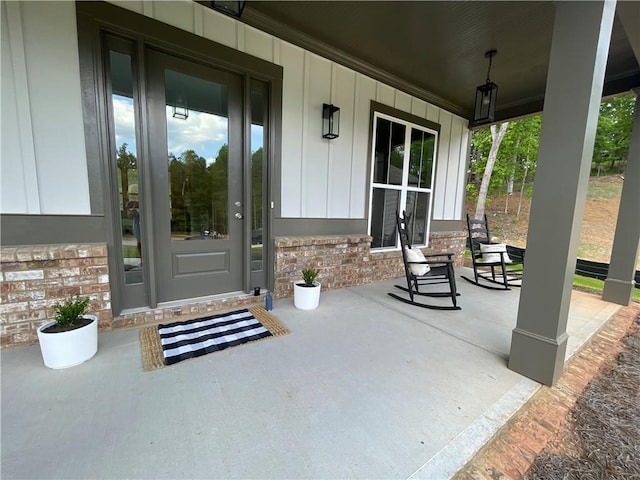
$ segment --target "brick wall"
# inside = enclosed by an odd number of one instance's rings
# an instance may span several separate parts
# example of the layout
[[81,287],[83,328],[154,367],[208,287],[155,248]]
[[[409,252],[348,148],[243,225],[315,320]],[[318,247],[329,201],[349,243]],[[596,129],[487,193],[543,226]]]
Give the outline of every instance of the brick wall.
[[[53,318],[53,305],[77,293],[90,298],[89,312],[98,315],[100,331],[133,326],[188,319],[204,314],[242,308],[264,303],[264,295],[255,298],[252,294],[215,297],[202,301],[164,308],[146,309],[112,317],[106,244],[63,245],[0,247],[0,347],[31,344],[37,341],[37,327]],[[318,278],[325,291],[354,286],[400,277],[404,274],[400,251],[370,252],[371,237],[366,234],[337,236],[283,237],[275,239],[275,286],[273,294],[277,299],[293,296],[293,281],[301,279],[301,269],[314,267],[321,270]],[[466,236],[464,231],[458,232],[434,233],[430,234],[430,248],[423,249],[424,253],[455,252],[456,266],[462,265]]]
[[[332,236],[279,237],[275,239],[275,281],[274,294],[277,299],[293,295],[293,282],[302,279],[301,271],[306,268],[320,268],[318,279],[325,291],[370,283],[399,277],[405,274],[400,251],[371,252],[370,247],[371,237],[367,235]],[[462,266],[466,239],[466,231],[457,232],[439,232],[430,234],[430,247],[422,249],[425,254],[446,251],[455,253],[455,267]]]
[[0,248],[0,347],[27,345],[37,342],[37,328],[54,317],[53,305],[77,293],[90,298],[88,313],[98,315],[100,331],[133,326],[188,319],[204,314],[242,308],[257,304],[264,304],[264,296],[245,295],[215,298],[203,301],[165,308],[149,309],[112,317],[107,250],[106,244],[80,244],[76,245],[62,245],[6,247]]
[[367,235],[347,235],[340,236],[279,237],[275,239],[275,281],[274,294],[277,299],[293,295],[293,281],[301,279],[301,271],[306,268],[319,268],[320,272],[317,280],[323,285],[323,291],[368,283],[370,274],[369,266],[371,237]]
[[66,245],[0,247],[0,346],[32,343],[37,341],[37,328],[54,317],[53,305],[77,293],[90,298],[89,312],[98,316],[99,325],[102,329],[111,327],[112,315],[111,311],[109,279],[107,261],[107,248],[105,244],[78,244]]

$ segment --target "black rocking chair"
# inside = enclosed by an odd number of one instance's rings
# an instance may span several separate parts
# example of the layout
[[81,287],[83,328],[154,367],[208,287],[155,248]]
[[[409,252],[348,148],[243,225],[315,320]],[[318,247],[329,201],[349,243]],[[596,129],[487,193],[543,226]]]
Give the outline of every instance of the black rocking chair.
[[[410,294],[408,298],[392,293],[387,293],[392,297],[405,303],[426,308],[440,310],[458,310],[462,309],[457,304],[457,292],[454,274],[452,252],[424,255],[416,250],[412,250],[406,222],[406,213],[403,212],[404,219],[397,214],[396,219],[399,235],[407,283],[407,287],[399,285],[394,286]],[[450,297],[453,305],[436,305],[419,302],[415,300],[415,296],[440,297]],[[420,287],[427,287],[436,284],[446,284],[447,288],[436,291],[420,291]]]
[[[473,280],[463,275],[462,278],[474,284],[484,288],[498,290],[509,290],[513,287],[521,287],[524,262],[524,256],[522,251],[513,254],[511,259],[509,255],[509,247],[502,243],[492,243],[491,239],[486,214],[483,220],[471,219],[467,214],[468,239],[474,273]],[[493,286],[483,282],[498,285]]]

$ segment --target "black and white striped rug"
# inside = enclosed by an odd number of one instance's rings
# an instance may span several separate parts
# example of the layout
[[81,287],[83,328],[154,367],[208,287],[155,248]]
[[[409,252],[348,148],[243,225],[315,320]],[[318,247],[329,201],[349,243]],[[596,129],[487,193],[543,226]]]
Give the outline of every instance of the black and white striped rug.
[[272,336],[272,334],[247,308],[241,310],[208,316],[191,320],[157,325],[165,365],[170,365],[178,362],[249,342]]

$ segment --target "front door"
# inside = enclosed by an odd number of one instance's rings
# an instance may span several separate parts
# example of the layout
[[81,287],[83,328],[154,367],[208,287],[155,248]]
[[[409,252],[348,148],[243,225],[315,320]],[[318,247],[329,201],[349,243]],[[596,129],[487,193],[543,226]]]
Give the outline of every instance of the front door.
[[147,99],[149,162],[151,204],[146,205],[151,214],[148,227],[150,231],[157,301],[162,302],[243,290],[243,227],[244,209],[242,133],[242,86],[240,77],[203,65],[148,49],[147,54]]

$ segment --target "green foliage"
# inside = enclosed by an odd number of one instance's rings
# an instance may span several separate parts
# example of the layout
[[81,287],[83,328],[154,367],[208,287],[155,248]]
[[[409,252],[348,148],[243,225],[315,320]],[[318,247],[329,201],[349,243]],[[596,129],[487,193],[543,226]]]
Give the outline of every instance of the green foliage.
[[[491,178],[490,191],[496,192],[509,183],[534,178],[542,116],[538,115],[510,122],[501,144]],[[486,166],[492,141],[490,126],[473,131],[472,137],[470,165],[470,184],[479,185]]]
[[128,146],[128,143],[123,143],[118,150],[117,159],[117,165],[120,182],[121,196],[122,194],[121,203],[122,201],[121,208],[125,206],[129,201],[128,190],[129,184],[134,182],[130,182],[130,177],[133,177],[133,181],[137,183],[137,160],[135,156],[127,150]]
[[594,173],[600,174],[603,169],[607,173],[623,173],[630,143],[635,97],[634,93],[605,100],[601,103],[593,155],[593,163]]
[[205,158],[200,156],[193,150],[185,150],[179,157],[169,154],[169,168],[172,228],[172,232],[183,232],[188,235],[201,233],[205,231],[216,232],[225,236],[228,232],[228,145],[223,145],[218,153],[216,159],[208,163]]
[[313,286],[313,284],[319,272],[319,269],[307,268],[302,270],[302,275],[306,286]]
[[[520,186],[522,194],[530,195],[530,185],[534,179],[542,121],[541,114],[518,120],[510,121],[501,144],[492,170],[488,193],[492,195],[518,192]],[[632,126],[635,97],[634,93],[603,100],[600,106],[600,112],[593,154],[592,173],[598,175],[624,172],[626,165]],[[467,192],[472,196],[478,196],[477,202],[485,202],[483,192],[479,189],[493,142],[489,126],[472,131]]]
[[261,147],[252,154],[251,163],[252,193],[252,230],[261,229],[263,226],[263,153],[263,148]]
[[54,319],[57,324],[62,327],[71,326],[75,325],[86,312],[89,302],[89,298],[85,297],[81,298],[77,293],[62,303],[57,303],[53,306],[56,313]]

